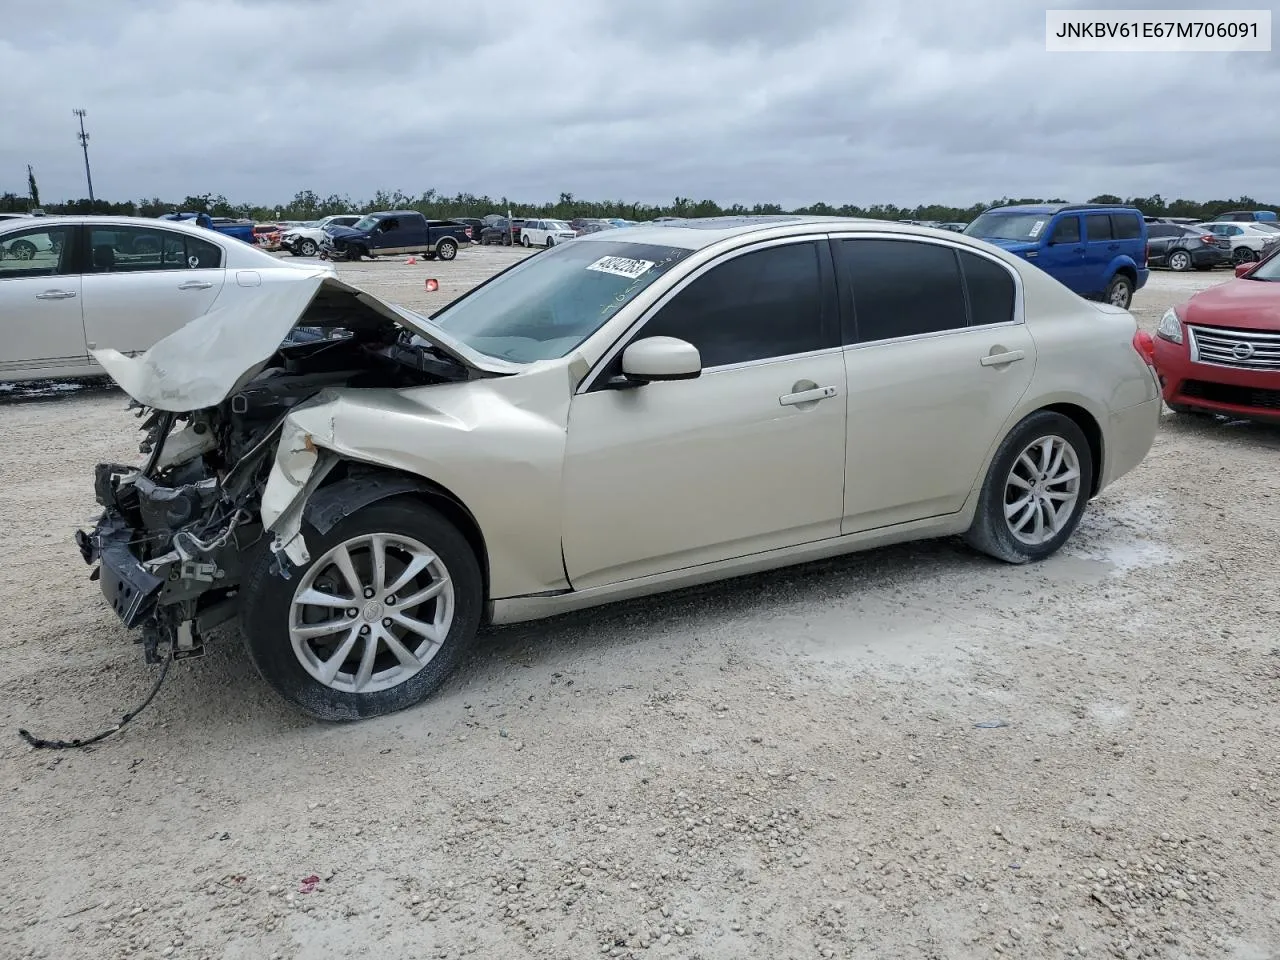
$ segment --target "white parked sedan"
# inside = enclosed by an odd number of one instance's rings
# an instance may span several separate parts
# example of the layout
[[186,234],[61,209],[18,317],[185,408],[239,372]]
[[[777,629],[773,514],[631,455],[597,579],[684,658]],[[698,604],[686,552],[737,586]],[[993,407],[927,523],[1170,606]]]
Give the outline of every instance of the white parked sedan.
[[90,356],[90,345],[131,353],[142,352],[190,321],[215,309],[234,309],[241,301],[260,296],[276,284],[301,281],[312,275],[333,275],[333,267],[291,267],[250,245],[193,224],[142,218],[59,216],[8,220],[0,223],[0,381],[99,376],[105,372]]
[[[871,221],[780,216],[691,220],[591,234],[518,263],[426,319],[329,278],[293,286],[275,300],[191,324],[137,359],[100,352],[99,360],[137,401],[160,412],[147,423],[149,459],[142,467],[102,464],[95,475],[102,519],[78,538],[86,562],[98,564],[102,591],[128,627],[140,627],[151,659],[198,654],[208,627],[238,618],[251,659],[272,687],[309,713],[335,719],[367,717],[410,706],[436,689],[460,660],[481,623],[523,620],[900,541],[958,534],[987,554],[1015,564],[1047,558],[1070,537],[1090,499],[1145,458],[1156,432],[1161,405],[1147,338],[1124,309],[1084,301],[1043,271],[986,243],[947,231]],[[279,346],[296,323],[337,332],[325,340]]]

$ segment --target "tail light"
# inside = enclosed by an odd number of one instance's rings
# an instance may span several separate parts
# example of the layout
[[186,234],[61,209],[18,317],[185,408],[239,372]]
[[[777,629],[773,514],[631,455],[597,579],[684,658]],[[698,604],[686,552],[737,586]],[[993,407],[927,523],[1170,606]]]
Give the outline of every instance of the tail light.
[[1149,241],[1144,244],[1144,254],[1143,261],[1145,265],[1149,260]]
[[1154,368],[1155,364],[1154,358],[1155,348],[1154,341],[1151,335],[1142,330],[1138,330],[1131,341],[1134,348],[1143,359],[1146,364]]
[[1216,237],[1212,234],[1205,234],[1200,237],[1201,242],[1209,246],[1215,245]]
[[466,226],[464,229],[464,233],[468,240],[472,239],[472,227]]

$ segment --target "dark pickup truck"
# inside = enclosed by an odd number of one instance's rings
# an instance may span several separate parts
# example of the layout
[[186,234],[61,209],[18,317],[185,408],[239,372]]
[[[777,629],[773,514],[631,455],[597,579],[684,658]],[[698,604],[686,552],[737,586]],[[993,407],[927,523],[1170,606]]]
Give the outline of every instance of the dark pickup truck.
[[453,220],[428,220],[423,214],[413,211],[388,211],[368,214],[350,227],[330,226],[321,244],[321,257],[333,260],[350,260],[387,255],[419,254],[430,258],[437,257],[442,260],[454,260],[461,244],[471,244],[471,227]]

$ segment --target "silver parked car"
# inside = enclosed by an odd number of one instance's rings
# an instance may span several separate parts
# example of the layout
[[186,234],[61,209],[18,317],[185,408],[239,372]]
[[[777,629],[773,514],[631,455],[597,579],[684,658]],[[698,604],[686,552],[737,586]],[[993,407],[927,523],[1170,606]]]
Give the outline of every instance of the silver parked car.
[[[915,538],[960,535],[981,551],[1013,564],[1047,558],[1071,536],[1089,499],[1145,458],[1156,432],[1161,404],[1146,341],[1127,311],[1082,300],[1043,271],[988,244],[947,231],[870,221],[778,216],[690,220],[587,235],[513,266],[427,319],[327,277],[263,304],[189,325],[138,359],[100,351],[97,358],[153,415],[146,423],[148,458],[142,466],[101,464],[95,478],[102,519],[78,540],[113,611],[142,634],[150,658],[197,654],[209,627],[238,618],[251,659],[274,689],[314,716],[338,719],[368,717],[407,707],[433,692],[457,665],[480,625],[523,620]],[[323,339],[279,345],[295,323],[329,331]],[[204,343],[222,351],[212,367]]]

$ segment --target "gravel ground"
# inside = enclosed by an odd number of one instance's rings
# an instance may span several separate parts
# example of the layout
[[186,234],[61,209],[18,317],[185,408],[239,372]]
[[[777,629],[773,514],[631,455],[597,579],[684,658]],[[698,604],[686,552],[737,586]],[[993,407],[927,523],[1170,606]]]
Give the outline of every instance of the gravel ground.
[[[465,668],[430,703],[396,716],[349,726],[316,724],[293,713],[265,688],[229,635],[203,659],[177,665],[150,709],[122,733],[87,751],[31,752],[15,735],[19,725],[45,736],[83,736],[107,725],[146,693],[154,673],[103,604],[70,538],[92,514],[91,465],[135,454],[134,423],[117,391],[99,388],[0,406],[3,562],[0,701],[0,956],[131,958],[458,957],[915,958],[1070,957],[1264,958],[1280,956],[1280,781],[1280,597],[1274,572],[1280,559],[1280,429],[1168,416],[1149,459],[1094,503],[1077,537],[1059,556],[1032,568],[997,565],[948,540],[892,548],[546,622],[487,632]],[[466,251],[453,263],[343,265],[343,275],[414,308],[431,309],[521,254],[487,247]],[[1230,275],[1155,275],[1134,309],[1149,330],[1166,307]]]

